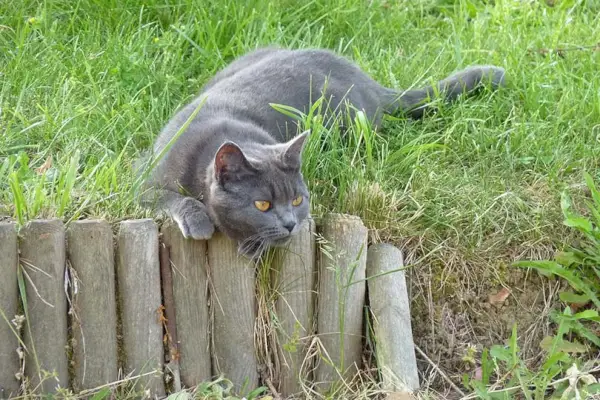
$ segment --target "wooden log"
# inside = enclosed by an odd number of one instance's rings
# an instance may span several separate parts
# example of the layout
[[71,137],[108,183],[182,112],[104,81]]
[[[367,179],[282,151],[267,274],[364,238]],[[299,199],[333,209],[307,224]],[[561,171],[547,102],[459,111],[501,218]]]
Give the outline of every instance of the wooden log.
[[308,346],[314,332],[313,322],[316,272],[315,265],[315,227],[313,219],[308,219],[303,225],[298,233],[285,248],[278,251],[272,265],[276,273],[274,285],[279,294],[276,304],[276,312],[280,327],[278,335],[281,347],[278,352],[280,368],[279,393],[285,398],[301,392],[301,382],[310,380],[310,370],[300,370],[307,355]]
[[213,317],[213,366],[217,374],[221,373],[235,385],[236,391],[240,393],[255,389],[258,385],[258,364],[255,351],[254,340],[255,321],[257,316],[257,306],[255,294],[255,263],[237,253],[237,244],[220,233],[216,233],[208,243],[209,278],[212,284],[211,289],[211,305]]
[[180,357],[176,325],[177,323],[174,300],[173,289],[173,281],[169,251],[169,249],[164,243],[160,243],[159,250],[160,268],[162,295],[164,311],[164,317],[166,318],[165,331],[163,342],[166,343],[165,372],[169,371],[172,376],[172,391],[179,392],[182,390],[179,360]]
[[367,268],[369,300],[376,345],[375,349],[378,367],[381,372],[384,389],[395,392],[404,391],[413,391],[419,389],[419,380],[411,326],[410,305],[404,271],[394,271],[403,267],[403,259],[402,252],[394,246],[387,244],[377,244],[371,246],[367,254]]
[[113,382],[118,379],[117,342],[117,325],[113,237],[111,226],[106,221],[92,220],[72,222],[67,231],[67,246],[69,261],[76,275],[73,282],[76,286],[73,302],[74,311],[71,316],[72,320],[73,350],[73,386],[76,392]]
[[173,283],[172,287],[176,313],[176,325],[181,379],[185,387],[193,386],[211,379],[211,367],[208,302],[208,287],[206,249],[206,241],[185,239],[176,224],[168,223],[162,226],[163,243],[168,247],[170,258]]
[[7,398],[16,397],[19,389],[19,382],[15,375],[20,371],[20,363],[17,351],[19,344],[18,332],[11,322],[16,316],[18,309],[18,289],[17,278],[18,256],[18,244],[16,227],[14,223],[0,223],[0,339],[0,358],[2,366],[0,370],[0,398]]
[[[56,392],[57,387],[66,388],[68,384],[67,335],[67,300],[65,290],[65,232],[63,223],[58,220],[36,220],[28,223],[22,230],[23,239],[20,245],[22,269],[26,287],[26,303],[30,330],[26,326],[24,340],[27,350],[25,369],[25,374],[30,380],[30,387],[40,393],[47,394]],[[56,378],[43,378],[43,371],[54,373]]]
[[[160,282],[158,230],[154,222],[150,219],[121,221],[118,237],[117,283],[120,305],[123,340],[123,348],[125,355],[125,373],[144,376],[138,380],[136,384],[138,389],[149,389],[152,396],[163,396],[165,392],[162,370],[164,361],[162,340],[163,334],[162,323],[159,317],[161,304],[161,289]],[[150,373],[156,371],[155,375]]]
[[366,287],[365,275],[367,248],[367,229],[358,217],[336,214],[331,214],[324,218],[320,231],[325,243],[320,243],[319,262],[318,319],[317,333],[323,347],[321,357],[329,359],[330,363],[321,361],[316,369],[315,376],[319,390],[324,391],[328,390],[334,382],[353,377],[360,367],[361,363],[363,331],[363,311]]

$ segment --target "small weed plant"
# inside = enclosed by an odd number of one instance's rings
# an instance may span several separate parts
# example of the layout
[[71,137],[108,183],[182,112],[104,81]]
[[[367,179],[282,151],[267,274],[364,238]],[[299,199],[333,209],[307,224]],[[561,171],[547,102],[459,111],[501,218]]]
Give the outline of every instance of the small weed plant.
[[559,293],[559,298],[565,305],[562,310],[556,309],[549,315],[556,326],[556,335],[544,338],[540,344],[544,354],[543,360],[536,369],[531,370],[520,356],[517,340],[517,325],[513,326],[512,334],[506,346],[497,345],[483,351],[481,361],[481,373],[477,380],[465,377],[465,385],[472,388],[479,397],[485,399],[512,399],[519,394],[527,399],[584,399],[600,397],[600,384],[594,374],[600,371],[598,358],[600,317],[600,301],[597,296],[600,291],[600,193],[591,175],[585,173],[585,180],[591,199],[586,202],[585,213],[576,212],[570,194],[563,192],[561,204],[565,225],[580,232],[581,242],[557,253],[553,260],[516,262],[515,266],[522,268],[532,268],[550,279],[559,278],[567,283],[566,288]]

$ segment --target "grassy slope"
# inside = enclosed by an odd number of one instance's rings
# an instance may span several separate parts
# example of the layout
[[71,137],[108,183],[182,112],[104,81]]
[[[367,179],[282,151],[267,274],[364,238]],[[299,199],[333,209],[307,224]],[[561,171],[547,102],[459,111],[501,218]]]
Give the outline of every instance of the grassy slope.
[[[597,70],[600,51],[569,51],[563,57],[530,53],[528,49],[593,45],[600,41],[600,7],[591,1],[557,1],[553,8],[540,1],[498,1],[494,4],[464,0],[370,2],[362,0],[296,1],[232,1],[175,2],[148,0],[142,9],[134,0],[28,1],[0,2],[0,213],[24,219],[55,215],[67,219],[99,216],[114,219],[145,215],[133,204],[131,162],[146,147],[176,108],[186,102],[213,73],[235,57],[257,46],[275,43],[292,47],[325,46],[351,57],[384,84],[400,87],[415,85],[473,63],[492,63],[505,67],[510,75],[510,90],[463,101],[420,123],[390,119],[379,137],[372,137],[357,129],[361,141],[343,145],[336,142],[335,132],[328,134],[329,146],[317,153],[319,141],[313,140],[306,162],[306,176],[313,189],[313,207],[316,212],[332,209],[360,214],[381,238],[410,244],[412,260],[426,255],[413,276],[415,314],[429,316],[415,320],[417,335],[424,350],[446,360],[441,365],[459,372],[461,355],[470,343],[502,341],[515,315],[489,329],[492,319],[481,318],[481,300],[500,285],[523,285],[520,277],[507,271],[506,264],[514,258],[544,254],[567,237],[559,225],[558,196],[562,187],[582,183],[581,170],[596,172],[600,155],[600,81]],[[51,155],[53,166],[42,175],[34,172]],[[516,304],[529,289],[516,288]],[[366,142],[373,146],[372,152],[355,150]]]

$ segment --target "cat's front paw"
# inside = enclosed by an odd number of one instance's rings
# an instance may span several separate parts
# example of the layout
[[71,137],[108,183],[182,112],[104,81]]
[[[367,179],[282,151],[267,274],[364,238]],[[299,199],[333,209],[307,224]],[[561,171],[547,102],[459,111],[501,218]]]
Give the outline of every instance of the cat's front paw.
[[192,238],[196,240],[207,240],[211,238],[215,230],[214,226],[206,212],[205,206],[200,202],[192,198],[184,198],[177,208],[171,212],[171,216],[178,225],[182,233],[185,238]]

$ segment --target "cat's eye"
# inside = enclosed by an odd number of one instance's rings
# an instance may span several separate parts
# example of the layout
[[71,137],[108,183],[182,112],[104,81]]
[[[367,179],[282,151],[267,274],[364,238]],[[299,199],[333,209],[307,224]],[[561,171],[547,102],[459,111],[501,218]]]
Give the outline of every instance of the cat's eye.
[[254,203],[256,208],[261,211],[264,212],[268,211],[271,207],[271,203],[268,201],[255,201]]
[[303,196],[299,196],[292,201],[293,206],[300,206],[298,205],[302,204],[303,200]]

